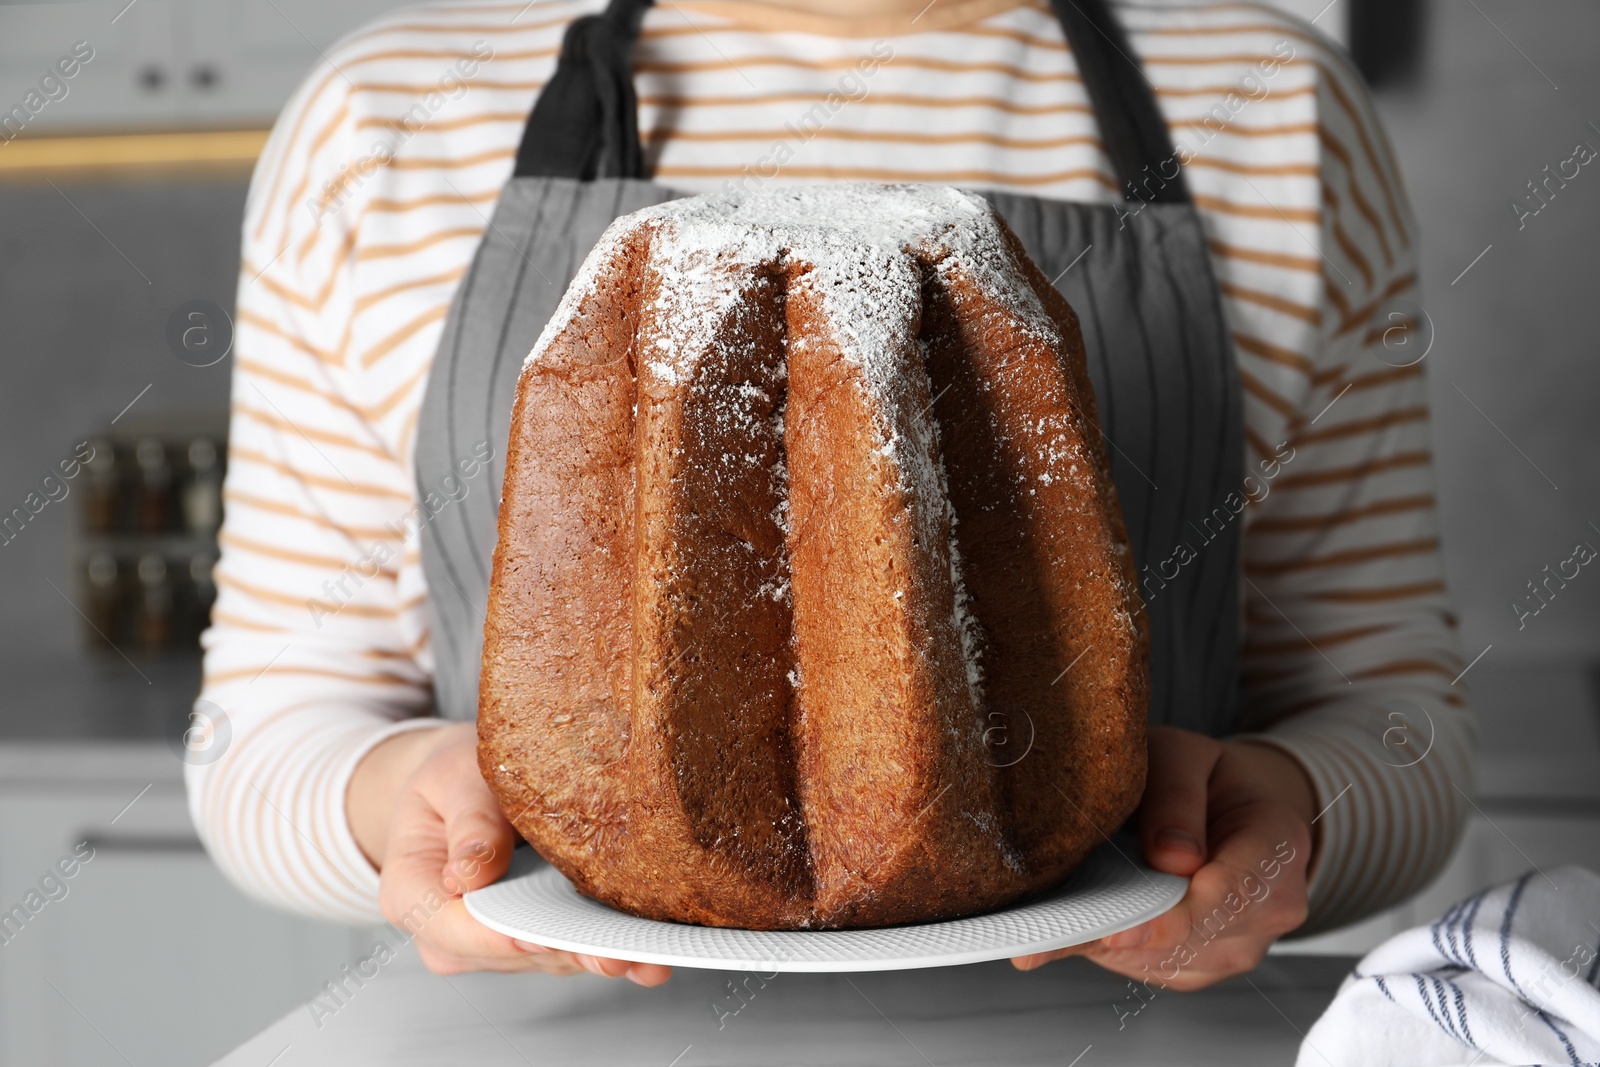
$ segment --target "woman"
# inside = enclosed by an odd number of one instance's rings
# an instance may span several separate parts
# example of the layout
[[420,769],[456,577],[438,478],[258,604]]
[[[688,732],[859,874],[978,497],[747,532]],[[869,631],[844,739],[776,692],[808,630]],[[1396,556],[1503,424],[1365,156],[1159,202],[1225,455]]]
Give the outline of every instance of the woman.
[[[507,248],[542,275],[540,241],[501,193],[510,175],[648,176],[688,193],[762,181],[928,181],[982,188],[1023,217],[1059,217],[1082,238],[1028,246],[1073,301],[1098,293],[1133,329],[1174,330],[1155,353],[1180,352],[1230,385],[1226,396],[1168,387],[1190,363],[1154,375],[1140,441],[1107,426],[1125,509],[1130,512],[1148,612],[1177,649],[1158,670],[1149,785],[1138,823],[1146,862],[1193,879],[1185,902],[1156,921],[1075,950],[1118,972],[1192,989],[1253,967],[1276,937],[1345,924],[1404,898],[1440,869],[1459,834],[1472,788],[1473,733],[1438,556],[1421,366],[1396,353],[1389,308],[1415,291],[1416,229],[1388,148],[1349,62],[1297,21],[1248,4],[1117,6],[1109,22],[1099,4],[1026,0],[717,0],[627,9],[573,47],[567,74],[549,89],[565,28],[598,3],[438,4],[391,14],[334,49],[283,113],[257,169],[246,212],[226,521],[203,696],[231,719],[231,748],[188,774],[195,822],[219,864],[248,891],[276,904],[343,920],[400,922],[433,970],[587,970],[655,985],[666,969],[546,951],[479,927],[455,898],[503,872],[514,836],[475,767],[468,635],[480,592],[451,565],[452,529],[497,496],[504,421],[488,384],[470,399],[484,414],[465,439],[434,413],[441,368],[485,363],[450,304],[470,264]],[[631,61],[643,155],[613,112],[592,122],[593,87],[638,31]],[[1199,455],[1219,474],[1164,525],[1154,517],[1190,479],[1164,477]],[[1140,286],[1114,285],[1132,247],[1170,218],[1175,245],[1142,263]],[[1206,294],[1175,313],[1140,308],[1128,288]],[[1204,610],[1160,623],[1179,589],[1205,582]],[[1159,430],[1216,425],[1214,443],[1161,444]],[[526,331],[508,305],[489,321]],[[1113,399],[1144,400],[1113,381]]]

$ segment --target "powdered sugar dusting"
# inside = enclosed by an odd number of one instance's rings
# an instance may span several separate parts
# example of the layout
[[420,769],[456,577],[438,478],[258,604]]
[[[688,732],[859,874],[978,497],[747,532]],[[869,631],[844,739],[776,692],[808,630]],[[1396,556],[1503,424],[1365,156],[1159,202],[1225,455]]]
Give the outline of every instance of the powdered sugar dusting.
[[[695,381],[696,366],[711,355],[753,287],[783,284],[817,296],[831,340],[845,360],[856,365],[876,423],[877,449],[910,502],[915,537],[922,545],[947,547],[955,599],[953,623],[965,655],[967,685],[975,707],[982,707],[981,638],[965,586],[931,403],[906,404],[906,353],[915,352],[925,273],[932,272],[947,286],[962,276],[1009,312],[1010,326],[1054,348],[1061,343],[1056,327],[1020,271],[992,209],[980,196],[947,187],[847,183],[827,186],[779,187],[679,199],[650,207],[613,222],[586,259],[524,365],[535,365],[612,271],[623,251],[644,235],[649,249],[638,363],[644,389],[650,380],[672,388]],[[772,520],[788,533],[787,474],[780,459],[772,472],[779,503]],[[787,598],[786,571],[761,588],[760,595]],[[782,440],[782,403],[773,415],[778,440]],[[809,343],[807,338],[789,338],[791,348]],[[729,409],[718,417],[743,417]]]
[[[684,283],[670,286],[685,298],[655,311],[696,321],[726,300],[737,299],[739,283],[755,265],[799,262],[811,267],[807,282],[824,296],[846,357],[859,361],[871,386],[888,387],[893,371],[878,357],[886,350],[886,325],[915,307],[919,274],[914,258],[930,261],[941,274],[966,273],[983,289],[1000,295],[1025,328],[1054,339],[1056,329],[1031,289],[1021,281],[991,207],[978,195],[940,186],[841,183],[821,186],[779,187],[679,199],[650,207],[614,221],[589,254],[527,359],[535,363],[571,321],[631,236],[643,228],[652,231],[650,262],[666,277],[679,273]],[[651,361],[651,372],[670,382],[681,369],[674,353],[662,352]]]

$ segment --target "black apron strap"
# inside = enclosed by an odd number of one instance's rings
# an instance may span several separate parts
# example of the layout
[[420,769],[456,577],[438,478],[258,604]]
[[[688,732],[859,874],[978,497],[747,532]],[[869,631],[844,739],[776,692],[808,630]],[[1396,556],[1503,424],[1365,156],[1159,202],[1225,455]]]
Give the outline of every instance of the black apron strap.
[[555,72],[538,95],[518,149],[513,176],[568,177],[583,180],[647,177],[637,128],[636,97],[632,79],[631,60],[633,45],[645,12],[653,0],[611,0],[604,13],[577,18],[568,26]]
[[[556,70],[537,98],[518,150],[513,176],[548,176],[591,180],[598,177],[646,178],[637,126],[636,99],[631,70],[632,47],[650,0],[611,0],[604,13],[579,17],[567,29]],[[1116,171],[1126,199],[1153,202],[1187,202],[1189,198],[1169,132],[1151,88],[1106,0],[1052,0],[1094,109],[1102,144]]]
[[1175,149],[1152,87],[1129,46],[1126,35],[1105,0],[1052,0],[1052,5],[1061,22],[1096,115],[1101,142],[1116,171],[1125,199],[1170,203],[1189,202],[1188,191],[1177,162]]
[[[987,195],[1079,315],[1102,428],[1114,447],[1111,467],[1132,543],[1151,627],[1152,721],[1224,736],[1234,728],[1238,698],[1239,519],[1218,504],[1237,494],[1243,459],[1242,393],[1201,221],[1192,203],[1152,203],[1143,211],[989,191]],[[612,0],[605,13],[584,17],[568,29],[558,67],[536,103],[510,180],[452,306],[429,377],[415,436],[417,499],[427,501],[463,476],[463,464],[487,447],[495,450],[482,475],[486,491],[473,491],[419,527],[436,659],[434,693],[441,716],[469,721],[477,714],[482,647],[506,442],[520,368],[587,253],[612,219],[681,194],[643,178],[629,56],[649,0]],[[1162,114],[1104,0],[1054,0],[1097,115],[1101,136],[1125,191],[1147,200],[1184,200]]]

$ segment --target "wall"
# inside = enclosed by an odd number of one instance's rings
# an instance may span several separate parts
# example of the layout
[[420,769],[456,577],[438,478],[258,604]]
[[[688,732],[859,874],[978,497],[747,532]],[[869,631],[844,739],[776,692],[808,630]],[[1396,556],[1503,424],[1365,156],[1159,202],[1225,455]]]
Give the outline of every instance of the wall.
[[[245,190],[242,181],[223,184],[0,186],[0,368],[0,513],[7,514],[85,438],[104,431],[137,396],[121,423],[163,412],[226,411],[231,359],[201,369],[182,362],[166,347],[167,316],[180,304],[200,297],[231,309],[238,268],[238,234]],[[172,715],[194,691],[192,670],[143,663],[144,678],[114,653],[85,661],[82,620],[62,594],[77,597],[68,560],[69,535],[81,500],[81,478],[64,501],[48,504],[14,539],[0,546],[0,662],[8,686],[0,704],[0,731],[9,736],[138,736]]]
[[[1595,327],[1596,236],[1600,234],[1600,159],[1586,167],[1521,229],[1509,202],[1527,194],[1526,183],[1568,158],[1580,139],[1599,150],[1600,74],[1600,6],[1580,0],[1517,4],[1505,0],[1450,1],[1431,4],[1425,79],[1413,91],[1384,94],[1379,103],[1422,226],[1423,301],[1435,327],[1435,345],[1428,358],[1447,570],[1462,618],[1463,641],[1468,658],[1493,645],[1479,667],[1510,661],[1592,659],[1600,649],[1600,569],[1589,568],[1522,630],[1510,604],[1528,595],[1527,582],[1569,556],[1579,539],[1600,547],[1600,459],[1600,375]],[[1488,251],[1460,280],[1452,282],[1487,247]]]

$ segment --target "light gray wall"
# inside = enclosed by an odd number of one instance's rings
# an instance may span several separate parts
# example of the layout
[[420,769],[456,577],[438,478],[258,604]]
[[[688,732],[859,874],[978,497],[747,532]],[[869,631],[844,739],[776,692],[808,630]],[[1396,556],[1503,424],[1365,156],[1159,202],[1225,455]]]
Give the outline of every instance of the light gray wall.
[[[1526,583],[1569,556],[1580,539],[1600,548],[1600,474],[1600,365],[1595,313],[1600,295],[1595,243],[1600,236],[1600,158],[1587,166],[1521,231],[1510,204],[1543,169],[1567,159],[1580,140],[1600,150],[1600,68],[1600,6],[1586,0],[1543,0],[1538,5],[1498,0],[1433,0],[1429,14],[1427,75],[1415,91],[1380,96],[1380,106],[1421,223],[1423,302],[1435,325],[1435,347],[1427,356],[1448,576],[1462,616],[1466,656],[1495,645],[1484,661],[1595,658],[1600,650],[1600,566],[1590,566],[1520,632],[1512,601],[1527,595]],[[1451,284],[1476,256],[1492,245],[1475,267]]]
[[[226,412],[232,359],[201,369],[183,363],[166,347],[165,324],[174,307],[198,297],[232,309],[245,188],[243,182],[145,185],[0,186],[0,513],[7,514],[86,437],[105,431],[129,402],[149,387],[119,424],[165,412]],[[76,597],[69,561],[69,529],[75,528],[84,479],[79,477],[64,500],[49,504],[11,541],[0,546],[0,671],[8,681],[0,696],[0,731],[11,736],[77,732],[67,724],[92,720],[95,734],[119,736],[142,732],[185,701],[174,695],[194,691],[191,673],[142,663],[151,685],[116,655],[86,661],[81,640],[82,621],[60,592]]]

